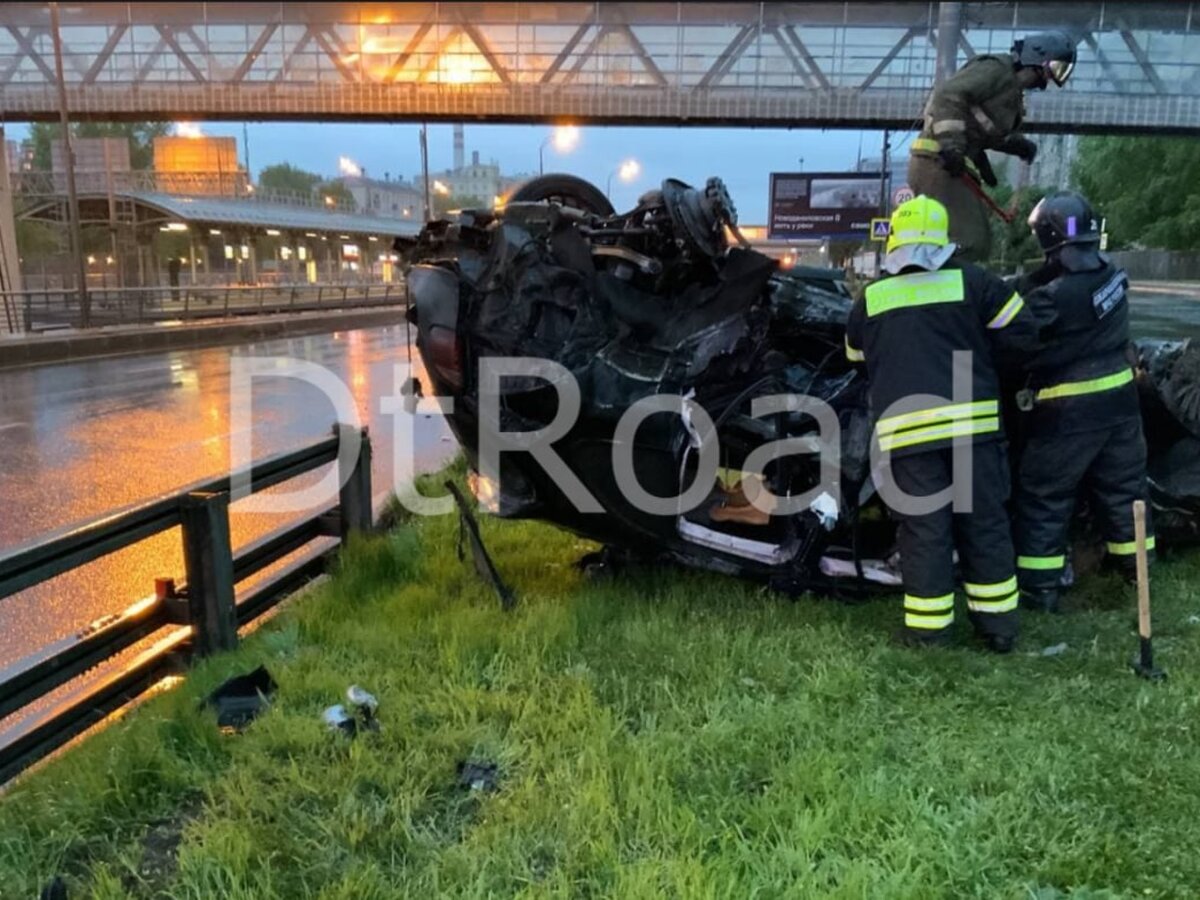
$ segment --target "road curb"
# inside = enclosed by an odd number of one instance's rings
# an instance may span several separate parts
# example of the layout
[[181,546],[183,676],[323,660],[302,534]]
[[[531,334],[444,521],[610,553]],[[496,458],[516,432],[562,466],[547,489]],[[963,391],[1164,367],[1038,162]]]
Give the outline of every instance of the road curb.
[[404,306],[390,306],[366,310],[307,315],[254,317],[205,323],[107,330],[103,329],[90,333],[75,332],[57,335],[40,335],[0,340],[0,370],[100,358],[247,343],[284,337],[394,325],[404,321]]

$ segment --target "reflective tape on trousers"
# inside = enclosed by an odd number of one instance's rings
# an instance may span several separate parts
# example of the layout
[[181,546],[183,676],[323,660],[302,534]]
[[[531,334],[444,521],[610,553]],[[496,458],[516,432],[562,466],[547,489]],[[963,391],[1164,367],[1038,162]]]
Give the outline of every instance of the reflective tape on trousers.
[[1038,390],[1036,394],[1036,400],[1041,401],[1064,398],[1108,391],[1121,387],[1132,382],[1134,378],[1132,370],[1127,368],[1118,372],[1098,378],[1082,381],[1062,383]]

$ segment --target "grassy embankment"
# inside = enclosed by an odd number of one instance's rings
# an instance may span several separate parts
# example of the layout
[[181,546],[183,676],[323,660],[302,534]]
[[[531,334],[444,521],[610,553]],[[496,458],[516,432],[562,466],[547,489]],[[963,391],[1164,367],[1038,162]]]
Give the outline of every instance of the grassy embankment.
[[[812,599],[796,602],[729,579],[662,571],[587,583],[571,565],[588,546],[545,525],[483,521],[498,567],[520,595],[520,608],[508,615],[454,552],[455,524],[451,517],[418,522],[350,549],[337,576],[245,641],[236,653],[203,663],[186,682],[27,778],[0,800],[0,895],[27,899],[55,874],[63,874],[74,897],[164,896],[225,898],[502,896],[619,897],[1180,897],[1200,886],[1200,769],[1196,712],[1200,699],[1200,558],[1166,560],[1156,571],[1158,649],[1171,680],[1156,686],[1132,677],[1127,664],[1134,646],[1130,590],[1107,578],[1089,580],[1063,618],[1028,618],[1019,653],[1000,660],[969,648],[924,652],[893,648],[885,637],[900,615],[895,599],[853,608]],[[272,709],[240,736],[221,736],[196,701],[224,677],[266,662],[281,686]],[[352,740],[327,732],[318,717],[353,681],[375,691],[384,730]],[[467,758],[496,761],[502,770],[498,791],[473,793],[456,785],[456,764]],[[1066,652],[1043,657],[1042,648],[1066,641]]]

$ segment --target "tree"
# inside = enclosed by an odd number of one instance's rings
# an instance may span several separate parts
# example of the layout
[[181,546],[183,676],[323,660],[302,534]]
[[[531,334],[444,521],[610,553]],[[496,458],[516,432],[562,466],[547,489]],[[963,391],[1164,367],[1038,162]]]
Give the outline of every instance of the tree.
[[321,182],[321,177],[314,173],[303,170],[288,163],[282,163],[266,167],[260,171],[258,182],[260,188],[305,196],[311,196],[314,190]]
[[[151,168],[153,164],[153,138],[168,135],[172,126],[166,122],[136,122],[130,123],[108,122],[83,122],[72,124],[72,136],[84,138],[105,137],[126,138],[130,143],[130,161],[132,169],[143,170]],[[35,169],[43,171],[51,170],[51,143],[61,137],[61,126],[56,123],[34,123],[30,130],[30,138],[33,144],[33,161]]]
[[351,210],[356,209],[356,202],[354,196],[344,183],[339,180],[333,180],[320,183],[317,187],[318,194],[323,198],[332,197],[338,207]]
[[1200,249],[1200,194],[1195,187],[1200,181],[1200,142],[1192,138],[1129,137],[1089,137],[1081,140],[1075,175],[1082,193],[1091,201],[1099,216],[1105,219],[1112,246],[1152,247],[1179,250]]

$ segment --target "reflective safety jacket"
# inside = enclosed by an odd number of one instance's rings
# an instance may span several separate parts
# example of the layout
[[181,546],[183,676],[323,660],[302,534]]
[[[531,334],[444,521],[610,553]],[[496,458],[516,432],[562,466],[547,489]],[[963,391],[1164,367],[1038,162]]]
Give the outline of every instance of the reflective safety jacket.
[[1130,341],[1127,274],[1106,261],[1101,267],[1085,272],[1070,272],[1053,263],[1039,270],[1018,286],[1025,288],[1029,307],[1042,325],[1040,347],[1025,367],[1029,373],[1028,388],[1035,400],[1029,424],[1035,433],[1073,433],[1106,428],[1141,417],[1129,352]]
[[[945,448],[956,438],[969,438],[977,442],[997,440],[1004,436],[1000,415],[1000,369],[1015,366],[1019,358],[1036,346],[1037,326],[1019,293],[985,270],[967,263],[960,268],[950,265],[938,271],[911,270],[871,283],[851,310],[846,333],[846,355],[850,361],[867,363],[869,391],[879,449],[897,456]],[[959,396],[953,391],[958,381]]]
[[984,150],[1004,150],[1005,141],[1017,132],[1023,120],[1024,109],[1023,92],[1017,80],[1011,56],[976,56],[934,89],[925,107],[923,128],[919,137],[913,140],[910,151],[914,154],[935,156],[942,147],[958,150],[969,160],[973,160]]

